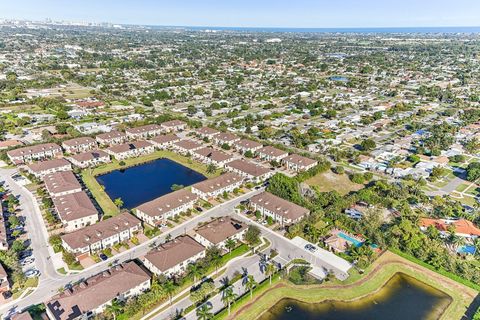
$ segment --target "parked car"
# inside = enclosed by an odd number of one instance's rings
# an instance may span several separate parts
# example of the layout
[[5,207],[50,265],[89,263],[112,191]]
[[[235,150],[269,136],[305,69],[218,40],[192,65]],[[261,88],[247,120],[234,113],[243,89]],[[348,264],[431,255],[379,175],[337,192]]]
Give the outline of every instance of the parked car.
[[106,254],[102,253],[99,255],[100,259],[104,261],[108,259],[108,256]]
[[32,254],[32,250],[26,250],[21,252],[20,251],[19,258],[21,260],[22,260],[26,258],[31,256]]
[[200,212],[204,211],[203,210],[202,208],[197,206],[195,209]]
[[33,257],[28,257],[19,261],[22,266],[23,266],[33,263],[35,260],[35,258]]
[[309,251],[311,252],[315,252],[317,249],[316,247],[310,244],[306,244],[304,248]]
[[39,271],[35,269],[30,269],[28,270],[24,273],[25,277],[30,278],[35,277],[39,275]]

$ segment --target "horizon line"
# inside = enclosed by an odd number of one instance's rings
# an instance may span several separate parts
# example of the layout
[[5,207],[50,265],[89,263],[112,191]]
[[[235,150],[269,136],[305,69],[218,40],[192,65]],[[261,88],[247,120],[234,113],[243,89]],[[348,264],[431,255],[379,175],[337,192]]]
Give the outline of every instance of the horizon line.
[[161,27],[164,28],[202,28],[225,29],[301,29],[334,29],[332,30],[339,29],[421,29],[444,28],[480,28],[480,25],[449,25],[427,26],[414,26],[416,25],[408,26],[350,26],[310,27],[294,26],[296,27],[288,26],[232,26],[210,25],[180,25],[152,24],[130,23],[125,23],[104,21],[84,20],[71,20],[57,19],[45,17],[46,18],[39,18],[36,20],[24,18],[0,18],[4,20],[30,21],[33,22],[46,22],[43,20],[53,20],[51,21],[77,23],[83,22],[99,24],[113,24],[127,26]]

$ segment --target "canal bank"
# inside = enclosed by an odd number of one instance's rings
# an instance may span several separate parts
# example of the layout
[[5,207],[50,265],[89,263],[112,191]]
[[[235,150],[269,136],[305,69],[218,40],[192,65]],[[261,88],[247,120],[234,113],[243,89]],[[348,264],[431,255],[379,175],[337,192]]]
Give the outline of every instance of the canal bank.
[[345,301],[357,300],[377,292],[397,273],[401,272],[447,294],[452,300],[439,319],[461,319],[477,295],[477,291],[407,260],[391,252],[387,251],[381,256],[367,269],[363,275],[355,274],[342,283],[334,281],[320,285],[298,286],[284,280],[280,280],[272,286],[267,286],[258,292],[253,299],[234,306],[230,317],[224,317],[220,319],[237,319],[241,320],[256,319],[282,300],[286,298],[294,299],[306,303],[320,303],[328,300]]

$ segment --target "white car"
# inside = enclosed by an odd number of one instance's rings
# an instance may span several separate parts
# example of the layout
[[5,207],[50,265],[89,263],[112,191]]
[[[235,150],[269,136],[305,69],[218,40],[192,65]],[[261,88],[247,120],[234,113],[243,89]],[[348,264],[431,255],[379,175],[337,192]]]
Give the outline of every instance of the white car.
[[25,277],[30,278],[31,278],[35,277],[39,275],[39,271],[35,269],[30,269],[28,270],[24,273]]

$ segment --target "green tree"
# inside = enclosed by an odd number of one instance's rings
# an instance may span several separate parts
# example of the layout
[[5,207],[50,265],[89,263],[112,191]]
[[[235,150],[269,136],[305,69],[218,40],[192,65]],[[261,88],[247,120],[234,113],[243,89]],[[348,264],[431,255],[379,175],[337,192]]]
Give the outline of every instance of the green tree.
[[60,235],[57,234],[55,235],[50,236],[49,241],[50,245],[51,245],[55,252],[58,252],[62,250],[62,240]]
[[260,236],[261,232],[259,228],[257,226],[251,225],[250,225],[244,235],[244,240],[252,247],[260,241]]
[[114,320],[116,320],[116,318],[121,312],[122,314],[123,308],[122,303],[116,298],[113,300],[112,300],[111,304],[107,305],[106,308],[107,313],[113,315]]
[[198,277],[202,276],[203,272],[202,273],[202,268],[197,264],[192,263],[187,266],[187,272],[193,279],[193,284],[195,285]]
[[231,252],[236,246],[236,241],[234,239],[228,238],[230,239],[227,239],[225,243],[225,246],[228,250],[230,254]]
[[213,163],[210,163],[207,167],[206,171],[208,172],[206,173],[212,174],[216,172],[217,168]]
[[198,320],[208,320],[212,318],[213,318],[213,313],[211,312],[212,306],[206,303],[205,303],[200,306],[200,307],[196,309],[196,315]]
[[114,201],[114,203],[117,207],[119,210],[122,206],[123,208],[124,203],[122,199],[119,197],[120,198],[116,198]]
[[474,181],[480,178],[480,162],[471,162],[467,167],[467,180],[472,181]]
[[171,306],[172,300],[172,298],[174,293],[176,289],[176,287],[172,280],[168,279],[163,285],[164,292],[165,292],[169,299],[169,303]]
[[372,150],[376,148],[376,144],[374,140],[369,138],[362,141],[360,145],[363,151],[368,151]]
[[276,265],[273,263],[268,263],[266,266],[265,272],[266,274],[269,278],[270,286],[272,283],[272,278],[276,271]]
[[254,278],[253,275],[248,275],[246,279],[245,284],[244,284],[246,288],[250,293],[251,300],[253,297],[253,290],[257,285],[257,283]]
[[230,315],[231,309],[231,304],[234,303],[237,297],[237,295],[233,290],[232,286],[230,286],[223,290],[222,297],[222,301],[224,304],[224,305],[228,307],[228,315]]

